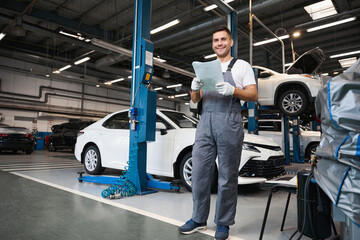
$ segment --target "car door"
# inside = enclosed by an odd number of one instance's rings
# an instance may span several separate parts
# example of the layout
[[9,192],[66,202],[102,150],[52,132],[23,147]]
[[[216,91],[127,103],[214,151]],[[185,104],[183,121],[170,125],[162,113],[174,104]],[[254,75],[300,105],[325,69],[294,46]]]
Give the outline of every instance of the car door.
[[269,105],[273,105],[274,103],[274,83],[273,74],[270,72],[263,69],[257,68],[258,72],[258,77],[257,81],[258,89],[258,98],[259,103],[266,106]]
[[129,156],[129,125],[128,112],[122,112],[112,116],[103,123],[101,127],[101,131],[98,131],[99,134],[96,136],[101,156],[102,162],[102,166],[105,167],[119,169],[123,169],[127,164]]
[[155,174],[160,174],[164,176],[172,176],[173,170],[173,165],[174,159],[173,155],[174,149],[174,141],[177,130],[173,127],[161,117],[157,115],[157,119],[156,121],[165,125],[167,129],[163,130],[157,129],[156,131],[155,142],[148,142],[147,149],[147,169],[148,173]]

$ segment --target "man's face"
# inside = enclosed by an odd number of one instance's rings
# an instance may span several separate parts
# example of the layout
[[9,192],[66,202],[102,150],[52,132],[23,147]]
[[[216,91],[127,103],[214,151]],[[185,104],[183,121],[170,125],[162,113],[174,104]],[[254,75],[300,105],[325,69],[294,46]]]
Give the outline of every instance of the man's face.
[[230,54],[231,47],[233,46],[233,41],[226,31],[218,31],[220,32],[215,32],[213,35],[212,47],[214,51],[219,58],[223,58]]

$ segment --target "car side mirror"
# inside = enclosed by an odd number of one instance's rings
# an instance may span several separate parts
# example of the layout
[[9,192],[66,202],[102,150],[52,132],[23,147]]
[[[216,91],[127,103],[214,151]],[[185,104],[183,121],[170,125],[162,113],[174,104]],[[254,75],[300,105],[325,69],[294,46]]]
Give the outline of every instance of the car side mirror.
[[268,72],[262,72],[261,74],[260,72],[259,78],[267,78],[271,76],[272,75]]
[[161,122],[156,122],[156,130],[159,131],[160,131],[161,135],[163,135],[167,134],[167,132],[165,124]]

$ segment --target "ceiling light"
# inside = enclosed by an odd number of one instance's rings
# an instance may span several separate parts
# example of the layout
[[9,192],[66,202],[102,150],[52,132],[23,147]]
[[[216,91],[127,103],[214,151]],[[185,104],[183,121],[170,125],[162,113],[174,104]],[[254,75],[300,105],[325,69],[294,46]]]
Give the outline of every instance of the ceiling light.
[[162,96],[161,98],[160,96],[159,100],[163,100]]
[[163,63],[167,61],[163,59],[162,59],[159,57],[153,57],[154,60],[158,61]]
[[51,76],[49,75],[48,73],[46,76],[47,78]]
[[337,12],[331,0],[325,0],[320,2],[306,6],[304,8],[308,13],[313,20],[319,19],[325,17],[337,14]]
[[355,57],[350,58],[342,59],[338,60],[340,64],[343,68],[346,68],[352,66],[357,60],[357,58]]
[[294,63],[287,63],[283,65],[286,67],[292,65]]
[[338,54],[330,56],[330,58],[335,58],[345,56],[351,55],[358,54],[360,53],[360,50],[356,50],[358,51],[347,52],[347,53]]
[[101,86],[98,84],[95,86],[98,88]]
[[162,31],[175,25],[181,22],[179,21],[181,20],[177,19],[175,20],[170,22],[164,25],[150,31],[150,34],[154,34],[158,32]]
[[302,34],[298,31],[296,33],[295,31],[292,35],[294,38],[295,36],[295,38],[300,36]]
[[[209,11],[218,7],[216,4],[213,4],[204,8],[204,11]],[[229,3],[235,1],[233,0],[221,0],[222,2]]]
[[323,73],[320,75],[327,76],[330,74],[328,73]]
[[22,19],[21,17],[17,17],[16,20],[16,25],[13,27],[12,32],[15,35],[21,37],[25,36],[25,30],[22,25]]
[[173,96],[176,97],[183,97],[188,96],[188,93],[184,93],[186,94],[180,94]]
[[113,83],[110,81],[106,82],[103,84],[110,85]]
[[174,96],[168,96],[168,98],[172,98],[172,99],[176,97]]
[[203,58],[206,59],[217,57],[217,55],[215,54],[210,54],[212,55],[208,55]]
[[124,79],[125,78],[120,78],[118,79],[116,79],[109,82],[113,83],[118,82],[120,81],[123,81]]
[[164,73],[163,74],[163,78],[168,79],[171,77],[169,72],[168,69],[165,69]]
[[79,40],[85,40],[85,38],[80,35],[80,36],[69,33],[63,31],[59,31],[60,34],[71,37],[75,38]]
[[87,61],[90,60],[90,57],[86,57],[84,58],[79,60],[73,63],[76,65],[78,65]]
[[356,20],[356,17],[353,17],[345,19],[330,23],[322,25],[316,27],[310,28],[306,30],[307,32],[311,32],[319,30],[330,27],[338,25],[349,22]]
[[59,69],[60,72],[65,70],[71,67],[71,65],[67,65]]
[[191,103],[186,102],[185,105],[189,105]]
[[133,76],[128,76],[129,79],[133,78],[131,77]]
[[337,72],[333,72],[334,75],[336,75],[340,73],[336,71]]
[[53,73],[58,74],[61,72],[58,70],[54,70]]
[[[262,41],[254,43],[253,46],[257,46],[262,45],[273,42],[278,41],[278,39],[276,38],[272,38],[270,39],[269,39]],[[288,33],[287,35],[279,36],[278,38],[282,40],[285,39],[289,38],[289,37]]]
[[165,88],[173,88],[180,87],[183,85],[181,84],[176,84],[174,85],[170,85]]
[[1,40],[7,35],[5,33],[0,33],[0,40]]
[[158,87],[153,89],[156,91],[161,90],[164,88],[162,87]]

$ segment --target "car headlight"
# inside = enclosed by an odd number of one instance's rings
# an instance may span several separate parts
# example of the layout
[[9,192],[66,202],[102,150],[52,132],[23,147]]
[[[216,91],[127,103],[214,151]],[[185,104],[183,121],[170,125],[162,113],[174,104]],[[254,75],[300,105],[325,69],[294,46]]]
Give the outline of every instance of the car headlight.
[[245,150],[256,152],[260,153],[260,151],[253,145],[249,143],[244,142],[242,146],[242,149]]

